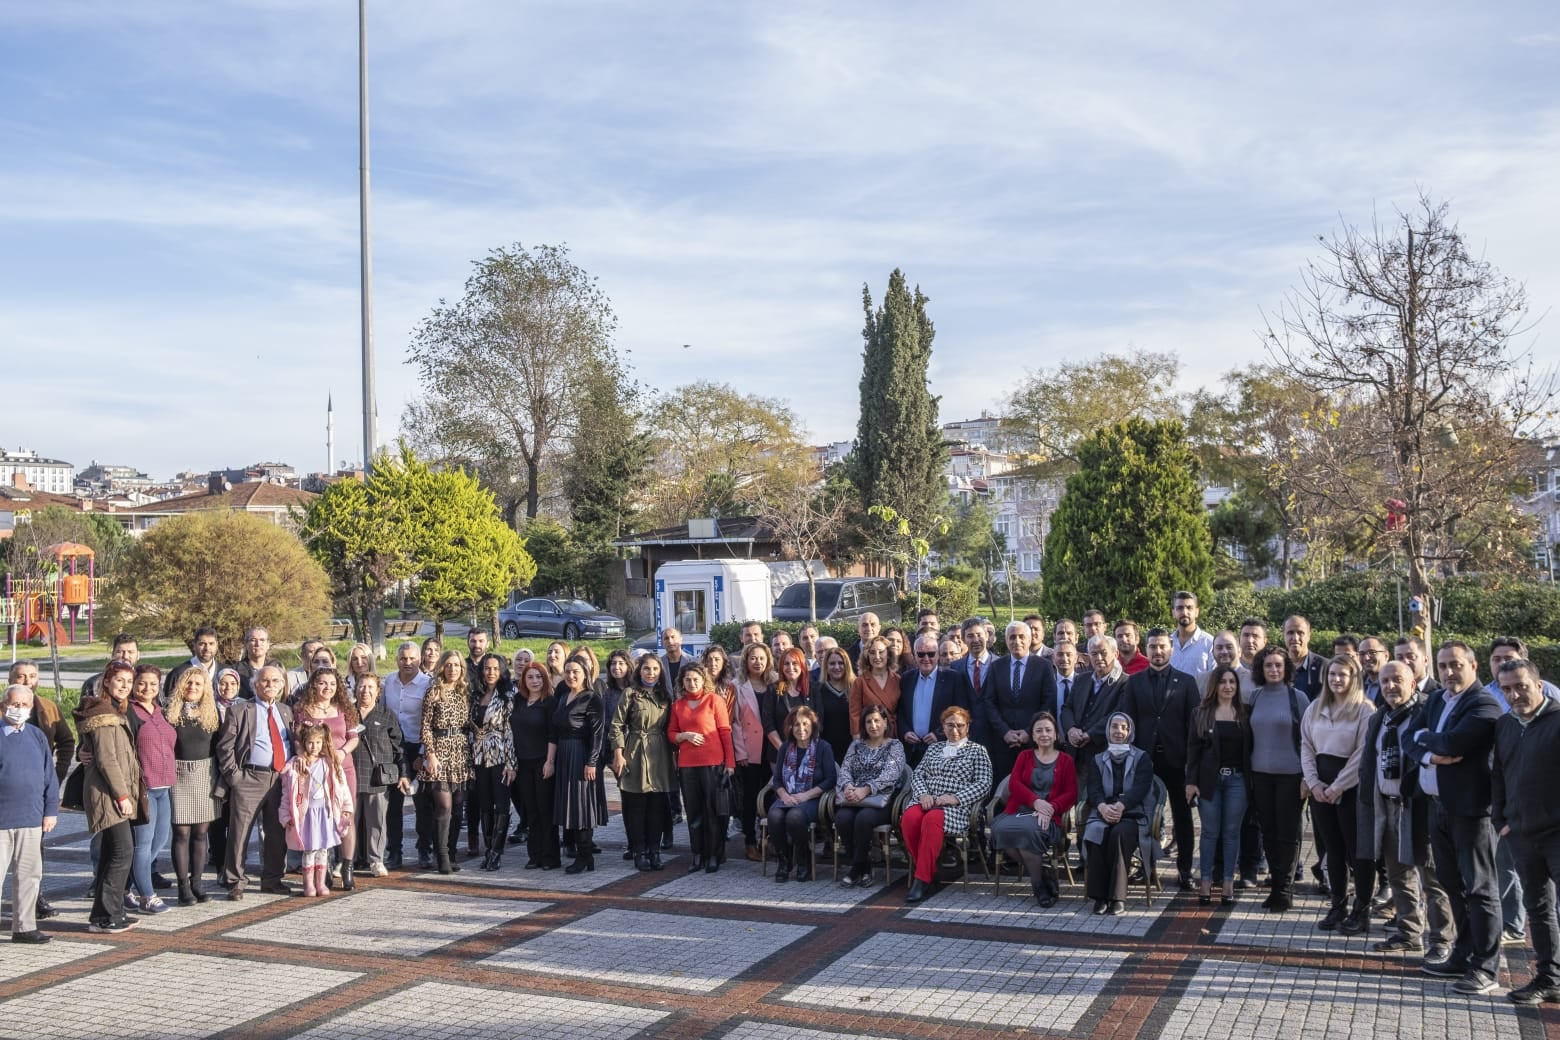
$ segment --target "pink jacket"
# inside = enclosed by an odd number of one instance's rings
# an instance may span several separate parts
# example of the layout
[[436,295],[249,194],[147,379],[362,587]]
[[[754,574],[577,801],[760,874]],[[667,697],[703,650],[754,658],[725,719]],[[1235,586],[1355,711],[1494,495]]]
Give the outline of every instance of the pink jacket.
[[734,716],[730,721],[735,757],[739,763],[757,765],[763,762],[764,733],[757,700],[751,685],[744,681],[736,685],[735,707]]
[[[309,796],[309,784],[300,759],[296,757],[287,763],[283,773],[279,816],[286,833],[287,847],[295,851],[305,851],[299,831],[299,826],[307,811]],[[328,774],[326,798],[338,837],[346,833],[352,825],[351,816],[354,810],[353,794],[349,788],[343,768],[338,764]]]

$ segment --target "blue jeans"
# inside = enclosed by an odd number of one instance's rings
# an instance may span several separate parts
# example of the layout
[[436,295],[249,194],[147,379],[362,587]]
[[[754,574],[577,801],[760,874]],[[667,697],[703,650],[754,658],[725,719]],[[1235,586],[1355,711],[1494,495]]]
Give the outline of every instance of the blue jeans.
[[1213,792],[1200,791],[1198,801],[1202,829],[1200,843],[1200,867],[1202,881],[1212,883],[1215,861],[1222,844],[1222,859],[1227,879],[1234,879],[1234,866],[1239,860],[1241,827],[1248,803],[1245,775],[1238,771],[1220,777]]
[[1504,930],[1516,935],[1525,936],[1527,920],[1523,898],[1523,885],[1517,870],[1515,856],[1508,838],[1497,837],[1496,853],[1497,879],[1500,897]]
[[149,820],[146,825],[132,827],[134,846],[131,875],[134,890],[144,901],[156,895],[152,882],[153,863],[157,855],[164,851],[169,844],[171,828],[171,808],[168,788],[154,788],[147,791]]

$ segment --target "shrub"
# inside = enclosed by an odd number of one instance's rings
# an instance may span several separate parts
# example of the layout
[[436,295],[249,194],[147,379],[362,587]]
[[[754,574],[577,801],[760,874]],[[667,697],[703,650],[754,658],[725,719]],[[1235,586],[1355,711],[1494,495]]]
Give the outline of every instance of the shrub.
[[[970,616],[975,610],[978,593],[976,586],[945,576],[939,576],[922,583],[923,599],[928,593],[933,599],[931,606],[937,610],[944,625],[950,625]],[[902,613],[908,624],[913,625],[915,610],[912,597],[910,609]]]

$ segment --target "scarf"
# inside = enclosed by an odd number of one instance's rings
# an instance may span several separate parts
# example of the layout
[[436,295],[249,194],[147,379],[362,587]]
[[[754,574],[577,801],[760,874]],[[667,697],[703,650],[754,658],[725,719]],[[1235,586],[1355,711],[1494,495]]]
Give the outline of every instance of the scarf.
[[1124,719],[1128,724],[1128,733],[1127,740],[1122,743],[1109,742],[1106,753],[1114,760],[1119,761],[1126,757],[1132,747],[1132,740],[1135,733],[1135,728],[1130,717],[1123,713],[1118,712],[1111,715],[1107,722],[1106,730],[1108,734],[1112,725],[1116,719]]
[[805,750],[799,749],[794,742],[787,742],[782,772],[785,790],[792,793],[808,790],[812,787],[816,768],[816,758],[818,741],[815,739],[810,741]]
[[942,750],[942,757],[945,759],[952,759],[956,757],[960,754],[967,743],[969,739],[965,738],[957,741],[944,741],[941,746]]

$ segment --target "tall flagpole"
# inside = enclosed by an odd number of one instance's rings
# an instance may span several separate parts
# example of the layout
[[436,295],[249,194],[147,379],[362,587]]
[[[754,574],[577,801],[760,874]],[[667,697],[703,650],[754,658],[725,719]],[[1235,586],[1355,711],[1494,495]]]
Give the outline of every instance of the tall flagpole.
[[370,175],[368,93],[366,44],[366,0],[359,0],[359,82],[360,210],[361,334],[362,401],[363,417],[363,465],[365,476],[370,472],[377,440],[377,408],[375,404],[371,282],[370,238]]

